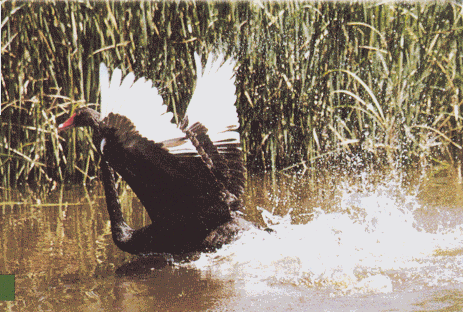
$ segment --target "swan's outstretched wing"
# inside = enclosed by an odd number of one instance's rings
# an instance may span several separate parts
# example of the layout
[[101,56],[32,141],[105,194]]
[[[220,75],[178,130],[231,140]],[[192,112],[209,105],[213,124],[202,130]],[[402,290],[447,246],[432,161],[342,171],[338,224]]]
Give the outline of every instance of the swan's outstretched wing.
[[[163,100],[150,80],[141,79],[135,80],[134,74],[130,73],[122,80],[122,70],[115,68],[110,79],[108,69],[102,62],[100,68],[101,102],[101,119],[105,118],[110,112],[128,117],[135,124],[138,132],[146,138],[155,142],[167,141],[173,138],[179,138],[185,136],[176,124],[172,123],[173,114],[167,111],[167,106],[163,104]],[[206,68],[202,68],[199,56],[195,52],[195,59],[197,71],[197,79],[195,91],[188,107],[187,114],[190,126],[199,121],[207,127],[210,140],[220,146],[220,141],[233,142],[239,143],[239,135],[237,131],[239,124],[235,104],[234,68],[235,62],[230,59],[224,62],[224,55],[219,55],[215,61],[210,56],[207,61]],[[174,153],[194,152],[194,148],[188,141],[184,142],[170,151]]]
[[[163,104],[163,100],[150,80],[141,79],[135,80],[134,73],[129,73],[123,80],[121,69],[114,69],[110,80],[107,67],[101,62],[100,67],[101,101],[101,119],[107,117],[111,112],[126,117],[131,120],[140,134],[150,140],[155,142],[159,142],[173,138],[183,137],[184,135],[177,125],[171,122],[173,118],[173,114],[167,111],[167,106]],[[194,151],[193,147],[185,140],[185,145],[182,149]]]
[[236,101],[234,79],[234,72],[235,62],[230,59],[225,61],[223,55],[219,55],[215,61],[211,56],[207,59],[206,67],[202,69],[200,57],[195,52],[195,57],[197,76],[196,87],[186,113],[191,126],[197,122],[202,123],[208,130],[209,136],[213,142],[232,139],[239,143],[239,133],[235,131],[238,129],[239,125],[235,104]]
[[[122,82],[122,73],[117,68],[113,73],[110,81],[107,68],[103,63],[100,67],[102,116],[106,129],[113,129],[107,133],[106,150],[113,150],[114,154],[109,162],[119,174],[123,176],[138,196],[149,191],[149,187],[155,187],[153,181],[144,186],[138,185],[137,176],[148,180],[150,175],[165,179],[178,179],[176,183],[197,179],[199,187],[204,183],[216,182],[222,200],[233,209],[239,209],[237,197],[243,192],[245,170],[243,165],[239,143],[238,120],[235,105],[235,89],[233,75],[234,62],[230,61],[224,62],[222,55],[215,63],[209,58],[203,75],[199,58],[195,53],[198,76],[195,92],[187,111],[190,127],[179,127],[171,122],[173,115],[166,112],[167,107],[162,104],[162,99],[150,82],[143,79],[135,80],[133,73],[128,74]],[[143,160],[135,164],[137,157]],[[145,202],[149,201],[150,197],[146,195]],[[121,153],[116,157],[118,149]],[[171,187],[176,187],[174,182]],[[132,168],[127,169],[125,165]]]
[[244,191],[245,175],[245,169],[242,162],[242,155],[238,130],[239,124],[235,105],[236,101],[234,79],[234,72],[235,62],[231,59],[224,61],[224,55],[219,55],[215,60],[210,55],[204,68],[202,68],[199,55],[195,54],[195,58],[197,74],[196,88],[186,113],[191,129],[195,129],[197,136],[197,142],[192,142],[203,159],[218,180],[229,191],[237,197]]

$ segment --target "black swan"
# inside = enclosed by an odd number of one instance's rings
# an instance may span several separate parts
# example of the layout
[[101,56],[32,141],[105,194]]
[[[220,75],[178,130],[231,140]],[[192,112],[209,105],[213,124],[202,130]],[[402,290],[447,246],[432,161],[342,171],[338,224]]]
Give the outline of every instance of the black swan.
[[[204,76],[200,74],[201,65],[199,57],[195,54],[197,73],[196,89],[188,108],[187,115],[178,126],[171,123],[173,114],[169,113],[150,81],[134,80],[134,75],[130,72],[121,84],[121,70],[115,69],[110,82],[108,71],[103,63],[100,67],[101,99],[101,114],[90,108],[78,108],[68,120],[59,126],[59,130],[88,125],[93,128],[93,142],[102,155],[100,163],[113,239],[115,243],[121,250],[134,254],[164,253],[179,254],[212,250],[230,241],[236,232],[248,226],[246,222],[237,216],[238,210],[243,204],[239,198],[243,191],[245,180],[245,170],[239,145],[238,120],[234,102],[233,63],[217,61],[213,64],[223,64],[220,68],[211,66],[208,60]],[[133,229],[124,221],[117,193],[113,171],[117,172],[130,186],[149,214],[152,224],[140,229]]]

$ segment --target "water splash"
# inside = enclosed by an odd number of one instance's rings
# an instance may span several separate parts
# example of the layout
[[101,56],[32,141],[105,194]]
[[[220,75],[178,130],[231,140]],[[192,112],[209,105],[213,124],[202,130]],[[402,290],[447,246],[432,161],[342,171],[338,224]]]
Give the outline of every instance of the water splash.
[[[415,216],[425,209],[418,201],[416,193],[408,194],[398,182],[390,181],[374,187],[368,184],[353,187],[347,183],[341,183],[339,205],[329,213],[319,208],[314,209],[312,221],[305,224],[293,224],[290,212],[283,216],[274,215],[264,209],[260,209],[264,220],[274,231],[270,233],[258,230],[242,233],[238,240],[212,254],[203,254],[200,259],[190,264],[216,277],[238,281],[244,284],[247,292],[268,291],[269,286],[290,285],[331,289],[333,294],[389,293],[397,289],[410,289],[455,283],[463,283],[463,222],[451,228],[439,224],[437,232],[426,232]],[[448,257],[446,253],[455,253]]]

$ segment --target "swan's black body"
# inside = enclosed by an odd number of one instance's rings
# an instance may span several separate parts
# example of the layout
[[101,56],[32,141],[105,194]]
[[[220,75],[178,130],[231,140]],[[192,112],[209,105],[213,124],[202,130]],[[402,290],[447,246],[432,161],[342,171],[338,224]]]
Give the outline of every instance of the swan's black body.
[[[135,254],[146,253],[162,253],[181,254],[214,249],[229,241],[238,230],[245,226],[245,222],[235,217],[236,212],[241,206],[240,196],[243,191],[245,170],[243,166],[238,143],[222,143],[219,150],[209,138],[206,128],[198,123],[188,128],[183,126],[185,137],[157,143],[149,140],[140,135],[130,120],[123,116],[111,113],[100,122],[99,113],[89,108],[81,108],[66,122],[60,126],[61,130],[71,127],[90,126],[94,131],[93,141],[101,153],[101,167],[108,212],[110,216],[113,239],[117,246],[124,251]],[[134,230],[125,223],[116,191],[113,170],[117,172],[130,186],[146,209],[153,224],[141,229]],[[185,140],[191,140],[198,151],[197,155],[185,154],[171,154],[167,147],[177,145]]]

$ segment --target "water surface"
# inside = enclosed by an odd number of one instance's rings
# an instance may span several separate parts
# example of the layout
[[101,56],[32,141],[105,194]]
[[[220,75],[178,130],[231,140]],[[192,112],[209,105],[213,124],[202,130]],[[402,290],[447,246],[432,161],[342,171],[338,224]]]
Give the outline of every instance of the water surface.
[[[315,176],[263,175],[250,177],[246,191],[244,216],[268,231],[258,229],[242,233],[235,242],[213,253],[203,254],[191,261],[170,264],[162,257],[138,258],[118,250],[113,243],[102,188],[96,184],[90,187],[68,186],[48,192],[14,191],[2,193],[0,221],[0,273],[16,275],[16,301],[0,302],[0,308],[15,311],[60,310],[83,311],[150,311],[154,310],[191,311],[291,310],[306,311],[463,311],[463,187],[453,170],[434,173],[398,173],[343,175],[328,173]],[[129,224],[138,228],[150,222],[143,208],[130,191],[122,187],[121,196],[124,213]]]

